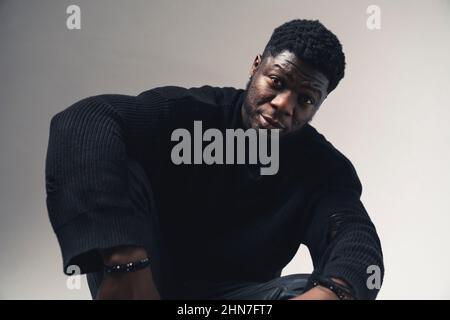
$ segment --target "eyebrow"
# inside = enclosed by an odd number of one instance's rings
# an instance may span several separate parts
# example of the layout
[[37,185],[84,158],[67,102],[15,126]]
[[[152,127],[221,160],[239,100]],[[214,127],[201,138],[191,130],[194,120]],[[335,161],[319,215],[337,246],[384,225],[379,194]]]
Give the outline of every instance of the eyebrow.
[[[280,65],[276,63],[272,66],[277,67],[282,70],[291,81],[293,81],[294,77],[293,77],[292,73],[289,72]],[[319,100],[320,100],[322,96],[322,92],[319,90],[315,88],[310,85],[306,85],[306,88],[311,90],[315,92],[316,92],[317,96],[318,94]],[[302,84],[306,82],[307,83],[309,84],[311,82],[307,80],[304,81],[302,81]]]

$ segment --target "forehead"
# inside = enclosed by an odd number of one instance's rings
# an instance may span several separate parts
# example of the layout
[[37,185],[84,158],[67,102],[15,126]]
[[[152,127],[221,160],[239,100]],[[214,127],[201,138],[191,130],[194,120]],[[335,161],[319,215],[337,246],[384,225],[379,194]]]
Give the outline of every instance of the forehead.
[[297,85],[306,84],[310,85],[315,88],[322,91],[327,89],[329,82],[328,78],[323,73],[301,60],[293,53],[289,51],[284,51],[273,57],[268,55],[265,64],[265,69],[275,70],[282,73],[291,81],[297,84]]

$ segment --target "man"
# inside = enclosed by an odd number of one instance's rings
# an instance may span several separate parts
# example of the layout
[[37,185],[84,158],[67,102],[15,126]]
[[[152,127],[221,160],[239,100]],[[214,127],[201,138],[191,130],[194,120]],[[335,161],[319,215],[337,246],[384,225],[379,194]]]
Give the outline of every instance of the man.
[[[137,96],[101,95],[81,100],[52,118],[46,168],[47,204],[51,222],[61,247],[65,271],[69,265],[77,265],[87,275],[93,297],[100,299],[126,298],[153,299],[375,299],[379,289],[367,287],[367,267],[375,266],[384,273],[381,246],[375,229],[360,200],[361,184],[351,163],[322,136],[309,123],[330,92],[334,90],[344,75],[345,59],[339,39],[318,21],[292,20],[275,29],[263,53],[255,58],[246,89],[202,87],[198,88],[161,87],[146,91]],[[171,153],[175,145],[172,134],[179,127],[193,133],[194,121],[201,121],[204,128],[215,128],[223,132],[229,129],[268,129],[272,132],[280,131],[279,168],[274,175],[261,175],[260,164],[173,164]],[[311,275],[299,274],[280,277],[281,271],[291,261],[301,243],[309,247],[315,269]]]

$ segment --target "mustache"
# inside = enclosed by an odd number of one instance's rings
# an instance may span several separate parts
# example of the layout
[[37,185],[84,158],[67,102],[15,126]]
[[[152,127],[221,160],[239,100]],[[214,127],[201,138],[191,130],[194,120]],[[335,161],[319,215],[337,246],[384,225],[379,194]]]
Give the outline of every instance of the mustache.
[[275,117],[274,116],[263,112],[259,114],[269,123],[275,127],[276,127],[280,129],[285,129],[286,127],[284,124]]

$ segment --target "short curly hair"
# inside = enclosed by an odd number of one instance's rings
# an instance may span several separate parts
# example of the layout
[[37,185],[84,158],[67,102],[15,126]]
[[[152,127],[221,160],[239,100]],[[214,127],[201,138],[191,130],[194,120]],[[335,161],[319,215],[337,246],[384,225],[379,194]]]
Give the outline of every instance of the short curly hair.
[[336,88],[340,80],[344,77],[345,64],[345,56],[342,50],[342,45],[336,36],[321,23],[317,20],[312,20],[296,19],[285,23],[275,29],[263,52],[263,58],[270,56],[275,56],[286,50],[293,52],[298,58],[325,74],[329,80],[328,93]]

